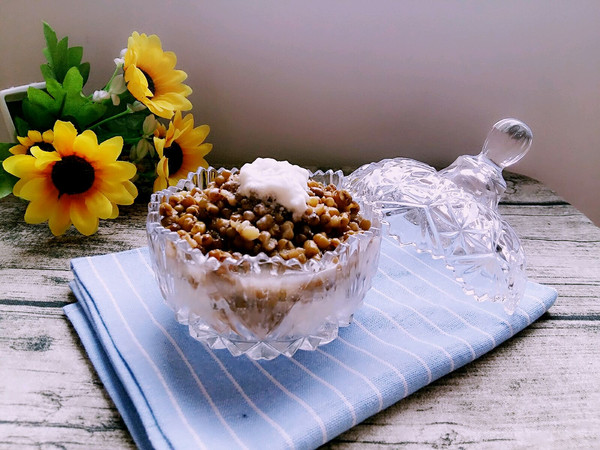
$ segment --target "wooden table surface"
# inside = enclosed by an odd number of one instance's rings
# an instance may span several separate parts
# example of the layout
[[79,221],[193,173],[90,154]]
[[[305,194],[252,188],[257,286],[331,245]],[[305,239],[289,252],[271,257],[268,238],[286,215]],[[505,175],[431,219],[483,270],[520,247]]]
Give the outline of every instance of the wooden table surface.
[[[432,384],[343,434],[328,444],[329,448],[377,449],[384,448],[600,448],[600,230],[574,208],[535,180],[511,175],[508,179],[509,188],[500,210],[521,237],[528,259],[528,272],[531,279],[556,288],[559,294],[556,304],[538,321],[488,354]],[[120,416],[95,373],[77,336],[62,310],[63,306],[75,300],[68,286],[70,279],[69,260],[75,257],[120,251],[146,245],[144,204],[121,209],[121,216],[113,221],[101,221],[99,232],[91,237],[80,236],[72,230],[62,237],[53,238],[46,225],[27,225],[22,221],[26,203],[10,196],[0,200],[0,448],[133,448],[134,444]]]

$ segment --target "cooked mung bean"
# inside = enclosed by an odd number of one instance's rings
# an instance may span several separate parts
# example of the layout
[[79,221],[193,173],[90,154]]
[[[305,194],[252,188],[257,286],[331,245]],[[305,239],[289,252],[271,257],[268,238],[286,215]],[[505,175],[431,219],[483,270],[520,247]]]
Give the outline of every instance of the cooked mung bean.
[[351,234],[368,230],[372,223],[359,215],[360,207],[346,190],[338,189],[332,184],[326,186],[312,179],[307,184],[309,195],[305,212],[297,221],[292,217],[292,213],[276,203],[242,195],[237,192],[239,185],[238,176],[224,170],[204,189],[195,187],[190,191],[182,191],[164,198],[159,207],[162,226],[176,232],[193,247],[221,261],[227,258],[239,259],[244,254],[255,255],[262,252],[269,256],[279,256],[284,259],[296,258],[302,263],[311,258],[320,258],[324,252],[335,250]]

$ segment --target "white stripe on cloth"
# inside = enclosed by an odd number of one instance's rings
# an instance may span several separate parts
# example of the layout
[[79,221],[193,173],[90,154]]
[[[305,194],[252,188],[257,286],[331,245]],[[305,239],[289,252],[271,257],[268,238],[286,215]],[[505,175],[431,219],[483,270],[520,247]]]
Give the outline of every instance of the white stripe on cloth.
[[[447,357],[450,362],[450,371],[454,370],[455,364],[456,366],[454,359],[447,350],[443,347],[434,343],[425,341],[416,337],[411,334],[394,318],[384,311],[378,308],[370,303],[365,303],[365,307],[366,306],[378,312],[395,325],[399,329],[405,333],[412,339],[423,344],[426,344],[432,347],[436,348],[443,353]],[[374,288],[371,288],[372,291],[376,293],[380,296],[385,298],[389,300],[391,298]],[[438,326],[434,324],[435,328]],[[394,301],[393,299],[390,300]]]
[[[441,292],[449,298],[453,300],[467,305],[492,316],[500,321],[509,328],[511,337],[515,334],[512,325],[502,317],[481,307],[475,302],[460,299],[453,295],[450,295],[428,280],[420,276],[398,261],[395,262],[426,283]],[[428,265],[412,252],[408,250],[406,246],[399,243],[395,239],[386,238],[385,241],[388,242],[403,252],[403,253],[429,270],[433,270],[450,281],[460,286],[459,282],[448,274],[448,270],[439,270],[436,266]],[[528,313],[521,307],[517,307],[516,311],[524,315],[527,320],[527,325],[531,324],[532,320]],[[547,307],[539,299],[531,295],[524,294],[526,298],[530,299],[542,304],[545,309]]]
[[288,396],[298,403],[309,412],[309,413],[315,420],[319,426],[321,430],[323,440],[322,444],[324,444],[329,440],[327,436],[327,431],[324,422],[314,409],[303,400],[291,392],[277,380],[259,364],[255,360],[250,360],[255,367],[270,381]]
[[[199,378],[191,364],[180,347],[175,340],[154,316],[126,273],[116,256],[112,253],[112,258],[132,292],[144,309],[153,323],[169,341],[183,362],[202,393],[207,400],[211,408],[220,421],[238,445],[242,448],[248,448],[237,435],[224,418],[207,390]],[[138,250],[138,255],[140,259],[147,266],[145,259]]]
[[376,360],[376,361],[392,370],[400,379],[403,385],[404,391],[403,397],[406,397],[408,394],[408,387],[406,379],[402,372],[395,367],[391,364],[384,360],[376,356],[372,353],[365,349],[359,347],[350,343],[338,335],[337,340],[354,349]]
[[198,446],[203,449],[207,448],[196,432],[191,426],[182,410],[173,393],[160,370],[144,348],[130,327],[112,293],[98,272],[91,257],[87,257],[86,260],[89,264],[96,278],[101,284],[107,293],[116,311],[123,323],[124,327],[130,336],[132,341],[136,346],[140,352],[149,363],[166,392],[173,407],[192,437]]
[[[496,347],[496,340],[492,335],[478,327],[470,323],[454,311],[447,307],[441,304],[435,304],[427,299],[423,296],[418,294],[401,283],[394,279],[380,268],[377,270],[393,283],[402,289],[418,298],[428,304],[437,306],[446,311],[468,327],[484,335],[491,341],[492,347]],[[382,255],[391,259],[403,268],[407,268],[384,253],[382,251]],[[409,270],[410,273],[421,279],[423,279],[416,274]],[[427,283],[431,286],[435,287],[433,284]]]
[[295,449],[295,444],[287,432],[276,422],[259,408],[246,393],[236,380],[220,360],[208,346],[204,346],[208,353],[219,366],[229,380],[251,408],[272,426],[279,432],[291,449]]
[[347,406],[352,419],[351,426],[355,426],[357,423],[357,419],[356,412],[354,407],[344,395],[344,394],[335,387],[314,373],[294,358],[290,358],[287,360],[293,363],[314,379],[328,388],[334,392],[344,403]]
[[[355,324],[368,335],[372,338],[385,345],[394,348],[403,352],[413,357],[418,360],[426,371],[427,372],[428,384],[432,382],[432,373],[431,369],[425,360],[424,360],[419,356],[411,351],[400,346],[384,340],[374,334],[370,331],[361,323],[354,317],[353,324]],[[408,334],[404,329],[406,334]]]
[[[291,449],[295,448],[293,441],[287,432],[276,422],[271,418],[254,403],[235,379],[223,364],[216,356],[208,346],[204,346],[207,352],[219,366],[223,372],[246,402],[256,413],[278,431],[278,432],[284,439]],[[143,257],[141,258],[145,265],[154,277],[154,273]]]
[[381,391],[374,385],[372,381],[368,379],[365,375],[354,369],[350,367],[338,359],[328,353],[317,347],[316,351],[324,355],[328,358],[332,360],[351,373],[355,374],[357,376],[367,383],[375,393],[377,397],[379,405],[379,411],[383,410],[383,397]]
[[423,314],[414,308],[395,299],[382,292],[375,288],[371,288],[380,295],[392,302],[396,304],[400,305],[410,310],[419,316],[427,323],[442,334],[460,341],[466,346],[471,354],[471,361],[477,358],[476,353],[471,344],[463,338],[447,332],[445,331],[432,321]]

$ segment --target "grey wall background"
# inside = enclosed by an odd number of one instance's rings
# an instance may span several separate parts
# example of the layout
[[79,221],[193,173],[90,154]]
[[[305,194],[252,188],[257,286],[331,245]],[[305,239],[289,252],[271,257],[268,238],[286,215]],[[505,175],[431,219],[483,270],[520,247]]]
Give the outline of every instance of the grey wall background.
[[188,72],[196,121],[210,124],[214,149],[207,159],[214,164],[236,164],[265,155],[307,165],[350,166],[394,156],[412,157],[442,167],[463,153],[477,153],[491,124],[504,117],[516,117],[528,123],[535,134],[532,151],[512,170],[540,179],[600,224],[600,1],[420,1],[403,0],[389,1],[328,0],[283,1],[123,0],[88,1],[72,0],[1,0],[0,13],[0,88],[39,81],[43,42],[41,20],[47,20],[61,36],[69,35],[71,45],[84,45],[84,58],[93,64],[88,90],[100,89],[113,71],[113,61],[133,30],[161,36],[164,49],[177,52],[178,67]]

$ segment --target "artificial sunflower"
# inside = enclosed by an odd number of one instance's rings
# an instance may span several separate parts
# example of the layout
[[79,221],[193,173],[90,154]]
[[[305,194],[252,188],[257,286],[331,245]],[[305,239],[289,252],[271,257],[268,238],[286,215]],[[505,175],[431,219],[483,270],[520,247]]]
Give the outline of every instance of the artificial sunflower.
[[176,56],[173,52],[163,52],[159,36],[142,34],[135,32],[128,38],[128,47],[124,57],[124,64],[125,80],[128,89],[134,97],[149,108],[151,112],[163,118],[170,119],[176,110],[188,111],[192,108],[191,102],[186,97],[190,95],[192,91],[190,87],[182,83],[187,78],[187,74],[180,70],[175,70]]
[[207,124],[194,128],[194,120],[191,113],[182,118],[181,112],[177,111],[174,118],[170,123],[168,129],[159,124],[155,132],[154,145],[160,159],[156,167],[157,178],[154,183],[154,191],[163,190],[168,186],[176,184],[181,178],[185,178],[189,172],[196,171],[200,166],[209,167],[204,157],[212,148],[212,144],[203,142],[211,130]]
[[48,130],[42,133],[35,130],[29,130],[26,137],[17,137],[19,143],[8,150],[14,155],[27,154],[31,154],[30,151],[31,147],[36,146],[40,147],[43,151],[54,151],[52,145],[54,138],[54,134],[52,130]]
[[56,121],[54,128],[53,151],[45,151],[38,146],[31,147],[31,155],[20,154],[9,157],[2,164],[6,171],[20,178],[12,190],[15,195],[30,201],[25,214],[25,222],[33,224],[48,221],[50,229],[54,235],[62,235],[72,224],[84,235],[90,235],[97,231],[99,219],[117,218],[119,212],[117,205],[130,205],[137,195],[137,189],[130,179],[137,173],[134,164],[116,160],[122,151],[123,141],[122,137],[115,137],[98,144],[96,134],[88,129],[79,135],[71,122]]

